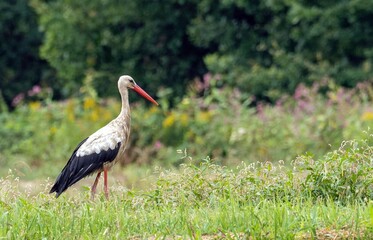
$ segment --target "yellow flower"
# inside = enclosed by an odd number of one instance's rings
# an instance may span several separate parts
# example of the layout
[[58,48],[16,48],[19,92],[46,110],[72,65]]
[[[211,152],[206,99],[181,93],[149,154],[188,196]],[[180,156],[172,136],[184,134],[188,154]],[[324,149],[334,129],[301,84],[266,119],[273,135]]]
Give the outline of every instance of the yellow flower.
[[364,112],[361,117],[362,120],[365,121],[372,121],[373,119],[373,112],[366,111],[368,112]]
[[74,121],[75,119],[75,105],[73,100],[69,100],[66,107],[67,116],[69,121]]
[[84,110],[93,109],[91,108],[95,107],[96,103],[95,105],[95,100],[92,98],[88,97],[84,99],[84,101],[83,106]]
[[175,115],[171,113],[171,114],[164,119],[163,124],[162,122],[163,127],[167,128],[173,126],[173,125],[175,121]]
[[92,111],[90,115],[91,120],[95,122],[99,119],[99,112],[95,110],[96,111]]
[[158,110],[159,108],[155,106],[152,106],[149,111],[150,113],[154,113],[158,112]]
[[144,113],[144,118],[148,118],[154,116],[152,115],[156,115],[158,111],[159,111],[157,107],[153,106],[149,109],[149,110]]
[[180,122],[182,126],[186,126],[188,125],[189,117],[186,113],[182,113],[180,116]]
[[197,116],[197,120],[201,122],[208,122],[210,121],[212,116],[211,112],[207,111],[201,111]]
[[33,101],[35,102],[30,102],[29,104],[29,108],[33,111],[35,111],[39,109],[40,109],[41,105],[42,104],[38,101]]
[[57,132],[57,128],[54,126],[53,125],[50,129],[50,133],[53,135]]

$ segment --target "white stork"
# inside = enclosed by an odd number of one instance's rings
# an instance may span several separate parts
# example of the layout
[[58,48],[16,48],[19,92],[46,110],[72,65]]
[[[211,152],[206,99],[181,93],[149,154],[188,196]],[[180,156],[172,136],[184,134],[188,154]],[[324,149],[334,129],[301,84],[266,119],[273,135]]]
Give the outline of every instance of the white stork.
[[122,104],[121,111],[119,116],[81,142],[73,152],[68,162],[59,175],[50,191],[50,193],[56,192],[56,198],[69,187],[83,178],[96,172],[98,173],[91,189],[91,197],[93,200],[96,190],[96,189],[101,173],[104,172],[104,188],[105,196],[108,200],[109,195],[107,183],[107,175],[108,171],[117,161],[123,157],[129,137],[130,131],[130,109],[128,97],[128,89],[132,89],[148,100],[157,105],[159,104],[141,88],[136,84],[132,77],[123,74],[118,81],[118,88],[121,96]]

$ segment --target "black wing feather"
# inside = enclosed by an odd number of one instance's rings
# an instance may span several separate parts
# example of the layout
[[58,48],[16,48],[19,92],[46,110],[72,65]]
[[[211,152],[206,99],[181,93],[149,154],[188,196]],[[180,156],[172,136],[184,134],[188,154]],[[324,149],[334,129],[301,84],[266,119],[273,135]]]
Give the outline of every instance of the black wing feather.
[[93,153],[89,155],[79,157],[75,156],[77,151],[80,147],[88,138],[86,138],[77,146],[69,160],[57,178],[53,186],[50,191],[50,193],[56,192],[56,198],[62,193],[69,187],[77,182],[83,178],[93,173],[98,170],[103,168],[104,163],[113,161],[117,155],[121,144],[120,141],[117,145],[113,150],[109,148],[107,151],[101,151],[99,154]]

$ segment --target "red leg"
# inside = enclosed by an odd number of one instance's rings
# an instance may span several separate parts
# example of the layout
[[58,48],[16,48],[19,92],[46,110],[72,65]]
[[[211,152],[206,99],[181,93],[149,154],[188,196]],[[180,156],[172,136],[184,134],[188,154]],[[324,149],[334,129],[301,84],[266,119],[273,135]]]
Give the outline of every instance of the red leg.
[[91,193],[91,200],[94,200],[94,196],[96,192],[96,188],[101,174],[101,172],[98,172],[98,173],[95,180],[93,186],[92,184]]
[[109,196],[108,185],[107,180],[108,170],[105,166],[104,169],[104,190],[106,199],[109,200]]

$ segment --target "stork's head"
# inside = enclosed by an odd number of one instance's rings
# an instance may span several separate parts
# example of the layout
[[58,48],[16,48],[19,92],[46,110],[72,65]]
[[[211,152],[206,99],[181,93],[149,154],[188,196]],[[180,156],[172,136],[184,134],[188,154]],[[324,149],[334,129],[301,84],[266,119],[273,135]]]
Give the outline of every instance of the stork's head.
[[133,90],[151,102],[157,105],[160,105],[149,95],[139,86],[136,83],[132,77],[128,75],[124,75],[120,77],[118,81],[118,88],[121,94],[128,89],[132,89]]

